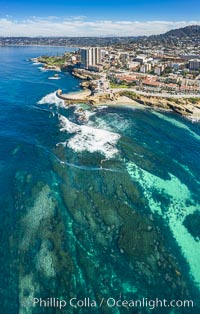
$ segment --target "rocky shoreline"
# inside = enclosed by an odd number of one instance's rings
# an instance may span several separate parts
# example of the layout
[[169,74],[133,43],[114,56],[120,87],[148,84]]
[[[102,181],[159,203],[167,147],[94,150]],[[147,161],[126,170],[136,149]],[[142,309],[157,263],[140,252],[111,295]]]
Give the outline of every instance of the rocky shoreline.
[[[72,75],[84,81],[80,83],[81,88],[85,90],[91,92],[82,92],[74,94],[73,93],[67,94],[62,94],[61,90],[57,90],[57,96],[62,99],[65,100],[66,104],[71,104],[76,101],[84,103],[89,103],[93,105],[111,105],[115,106],[118,105],[122,106],[125,105],[134,106],[142,105],[156,109],[170,110],[175,112],[193,121],[200,121],[200,97],[193,98],[188,95],[188,97],[182,97],[178,98],[172,95],[168,97],[164,97],[157,95],[154,96],[150,95],[144,95],[134,92],[130,88],[130,92],[129,90],[120,91],[116,88],[112,88],[110,92],[100,93],[92,93],[96,86],[95,80],[101,79],[101,74],[93,72],[83,69],[76,68],[72,68],[71,71]],[[56,61],[56,64],[47,62],[45,57],[39,57],[37,58],[32,58],[31,61],[43,63],[45,69],[60,71],[66,69],[66,63],[64,67]]]
[[[94,105],[104,105],[121,106],[125,105],[134,106],[142,105],[156,109],[168,110],[173,111],[193,121],[200,121],[200,98],[198,97],[194,98],[189,96],[177,98],[172,95],[171,97],[153,96],[142,95],[131,91],[127,91],[127,90],[119,92],[118,89],[113,88],[109,93],[97,93],[89,95],[85,101]],[[89,71],[85,70],[81,70],[77,69],[77,70],[72,71],[72,75],[79,78],[84,81],[79,85],[84,89],[89,89],[92,91],[95,87],[95,79],[99,78],[101,74],[95,74]]]
[[[121,107],[126,106],[139,107],[143,106],[150,107],[154,109],[158,109],[170,111],[173,111],[193,121],[200,121],[200,98],[198,103],[193,104],[191,99],[189,98],[172,99],[138,95],[137,94],[129,95],[125,92],[108,94],[98,94],[93,95],[92,93],[86,93],[82,92],[78,93],[62,94],[61,90],[57,91],[57,96],[62,99],[68,104],[72,104],[76,101],[83,103],[87,103],[91,104],[95,106],[103,105],[112,106],[119,106]],[[89,91],[88,89],[85,91]]]
[[129,92],[122,92],[121,95],[124,95],[131,98],[132,99],[141,104],[156,109],[171,110],[185,117],[195,121],[199,121],[200,119],[200,98],[175,98],[171,97],[169,98],[167,97],[165,98],[157,96],[144,96]]

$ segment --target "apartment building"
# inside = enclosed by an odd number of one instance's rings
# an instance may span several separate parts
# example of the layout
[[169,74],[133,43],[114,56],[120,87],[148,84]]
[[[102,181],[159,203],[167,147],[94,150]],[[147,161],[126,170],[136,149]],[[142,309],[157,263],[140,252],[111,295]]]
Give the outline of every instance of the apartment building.
[[90,68],[88,67],[93,66],[101,63],[101,49],[97,47],[92,47],[90,48],[82,48],[80,52],[81,56],[81,63],[82,67],[86,68]]

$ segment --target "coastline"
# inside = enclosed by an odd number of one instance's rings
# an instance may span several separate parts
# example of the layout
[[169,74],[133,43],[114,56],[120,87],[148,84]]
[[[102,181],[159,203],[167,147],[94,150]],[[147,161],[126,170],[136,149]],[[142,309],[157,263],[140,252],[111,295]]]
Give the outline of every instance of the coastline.
[[133,100],[125,96],[122,96],[117,99],[112,101],[111,100],[103,101],[102,101],[94,105],[98,107],[100,106],[123,107],[121,108],[125,107],[140,108],[147,108],[147,106],[140,104],[140,103]]
[[[152,95],[144,94],[130,88],[125,89],[113,88],[105,92],[93,93],[94,76],[98,74],[91,72],[91,77],[88,77],[88,73],[82,73],[80,78],[80,73],[77,71],[72,71],[72,75],[79,78],[83,81],[80,85],[81,89],[80,92],[64,94],[62,94],[62,90],[59,89],[56,93],[57,97],[65,101],[66,105],[70,104],[74,104],[76,102],[85,103],[89,103],[95,106],[108,106],[123,107],[127,106],[137,108],[151,108],[156,110],[160,110],[171,111],[181,115],[188,119],[192,121],[200,121],[200,98],[198,95],[195,97],[191,97],[194,95],[166,95],[165,97],[161,94]],[[44,69],[55,71],[63,71],[62,67],[57,65],[49,65],[45,62],[41,62],[41,58],[37,57],[30,60],[34,62],[39,62],[44,64]],[[98,75],[101,76],[100,72]]]
[[86,88],[85,92],[81,91],[77,93],[73,93],[63,94],[61,90],[56,91],[56,96],[65,101],[66,106],[72,104],[76,102],[83,103],[88,103],[95,107],[96,106],[108,106],[119,107],[124,108],[122,107],[143,108],[150,108],[154,110],[171,111],[180,115],[192,121],[196,121],[196,122],[200,121],[200,106],[199,104],[196,106],[192,104],[186,99],[180,99],[178,104],[176,100],[161,99],[158,97],[145,98],[138,95],[134,95],[133,99],[129,97],[122,94],[116,94],[113,98],[113,95],[109,94],[100,94],[92,95],[92,92]]
[[[200,122],[192,122],[191,114],[183,115],[182,105],[190,110],[185,100],[181,100],[170,99],[139,96],[132,91],[132,99],[125,95],[125,91],[117,91],[110,87],[104,98],[94,101],[94,96],[101,97],[102,93],[95,92],[91,86],[94,80],[74,78],[70,69],[55,71],[51,69],[42,71],[44,64],[33,64],[29,61],[31,56],[62,54],[63,49],[20,48],[3,49],[0,60],[1,68],[1,142],[2,146],[1,163],[1,205],[2,269],[1,273],[2,313],[15,314],[39,314],[43,312],[73,313],[106,312],[117,312],[141,314],[180,314],[200,314],[200,275],[198,262],[200,257],[200,211],[199,188],[200,167],[199,163],[200,147]],[[106,307],[108,298],[121,304],[125,300],[139,300],[135,306],[126,307]],[[179,300],[176,308],[164,307],[156,300]],[[68,304],[61,309],[49,303],[54,296],[57,301]],[[97,301],[97,307],[82,306],[86,298]],[[83,102],[61,100],[65,97],[81,96]],[[56,95],[57,89],[63,89],[63,94],[59,99]],[[32,306],[32,297],[42,302]],[[151,301],[144,307],[140,305],[140,301]],[[71,298],[75,304],[70,308]],[[186,300],[185,307],[179,307]],[[140,91],[142,87],[135,86]]]

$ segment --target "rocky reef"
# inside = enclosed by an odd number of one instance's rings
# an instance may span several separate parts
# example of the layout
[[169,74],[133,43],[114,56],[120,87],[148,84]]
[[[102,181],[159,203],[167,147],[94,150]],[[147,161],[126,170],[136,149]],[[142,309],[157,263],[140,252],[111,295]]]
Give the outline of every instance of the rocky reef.
[[188,98],[184,97],[177,98],[173,97],[168,97],[150,96],[146,96],[140,95],[134,92],[128,91],[122,91],[120,94],[130,98],[144,105],[154,108],[162,109],[167,110],[173,110],[173,111],[186,117],[191,119],[198,120],[200,119],[200,98],[190,98],[188,95]]
[[[33,297],[48,298],[52,296],[68,300],[73,297],[81,299],[88,297],[96,300],[99,305],[102,298],[132,299],[136,300],[146,296],[150,299],[163,298],[182,300],[191,298],[191,282],[180,257],[171,245],[171,240],[165,224],[158,216],[153,214],[149,208],[148,200],[143,193],[137,183],[133,181],[127,170],[127,162],[134,159],[135,164],[139,165],[164,179],[169,178],[164,166],[158,169],[157,165],[164,162],[161,157],[155,156],[150,151],[146,159],[139,157],[145,154],[145,149],[138,144],[136,140],[125,137],[120,143],[120,149],[126,157],[122,159],[118,158],[108,159],[98,152],[91,154],[85,151],[75,154],[64,145],[58,145],[53,148],[49,160],[51,171],[42,174],[40,181],[34,176],[35,168],[24,171],[18,171],[14,179],[15,185],[14,189],[16,214],[16,226],[15,231],[10,238],[10,252],[12,252],[12,272],[16,274],[17,282],[14,287],[17,292],[19,308],[19,314],[42,314],[41,308],[32,306]],[[147,308],[119,308],[108,308],[105,304],[100,308],[96,308],[93,313],[102,314],[130,313],[143,314],[148,314],[152,312]],[[67,307],[61,311],[65,314],[90,313],[90,308],[73,308]],[[173,314],[186,314],[188,309],[175,308]],[[48,308],[49,314],[60,313],[60,309]],[[155,309],[154,314],[161,314],[160,309]],[[199,313],[195,309],[189,313]],[[168,311],[163,313],[172,314]],[[190,224],[186,222],[189,229]]]

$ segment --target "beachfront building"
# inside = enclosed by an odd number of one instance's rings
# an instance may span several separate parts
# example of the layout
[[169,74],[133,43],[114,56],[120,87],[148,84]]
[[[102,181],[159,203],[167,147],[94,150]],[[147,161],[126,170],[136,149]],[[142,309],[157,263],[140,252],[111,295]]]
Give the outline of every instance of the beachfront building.
[[92,47],[88,48],[83,48],[80,50],[81,58],[81,66],[88,69],[90,66],[94,66],[100,64],[101,62],[101,49],[97,47]]

